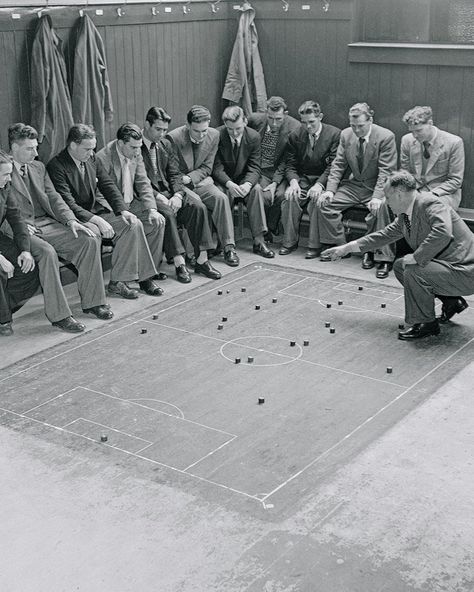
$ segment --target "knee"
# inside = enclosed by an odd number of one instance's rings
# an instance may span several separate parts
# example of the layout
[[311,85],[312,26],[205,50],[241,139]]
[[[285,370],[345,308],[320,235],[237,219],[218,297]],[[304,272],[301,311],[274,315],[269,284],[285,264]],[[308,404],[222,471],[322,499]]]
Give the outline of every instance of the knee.
[[42,263],[51,262],[58,265],[58,256],[53,246],[42,240],[35,245],[34,254],[34,258],[39,262],[44,262]]

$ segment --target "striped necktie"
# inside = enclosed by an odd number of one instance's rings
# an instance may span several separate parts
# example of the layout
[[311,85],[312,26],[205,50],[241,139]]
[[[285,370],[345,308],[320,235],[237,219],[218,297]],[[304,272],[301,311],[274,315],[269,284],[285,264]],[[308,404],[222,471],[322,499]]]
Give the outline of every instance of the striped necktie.
[[411,224],[409,216],[405,213],[402,214],[404,224],[407,230],[408,235],[410,235],[411,231]]
[[359,144],[357,157],[357,161],[360,173],[362,171],[364,163],[364,146],[365,138],[359,138]]
[[156,143],[151,141],[150,146],[149,153],[150,159],[152,166],[153,172],[156,176],[157,170],[157,162]]

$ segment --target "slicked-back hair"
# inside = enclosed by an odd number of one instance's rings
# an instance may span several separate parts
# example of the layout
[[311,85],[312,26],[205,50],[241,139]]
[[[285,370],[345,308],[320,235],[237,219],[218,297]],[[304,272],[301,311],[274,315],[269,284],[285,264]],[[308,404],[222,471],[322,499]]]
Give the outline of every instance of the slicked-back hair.
[[4,165],[5,164],[10,164],[12,163],[12,159],[11,156],[4,151],[0,149],[0,166]]
[[433,114],[431,106],[415,106],[404,114],[403,118],[403,122],[408,125],[413,125],[424,124],[433,119]]
[[193,105],[190,109],[187,114],[187,120],[188,124],[195,123],[201,123],[207,121],[211,122],[211,115],[209,109],[203,106],[199,105]]
[[90,139],[96,139],[96,134],[95,129],[90,125],[79,123],[81,124],[74,124],[70,129],[67,138],[67,147],[73,142],[79,145],[83,140]]
[[267,110],[269,110],[275,112],[282,110],[285,112],[287,111],[287,105],[285,101],[282,97],[276,96],[272,96],[267,100],[266,105]]
[[152,106],[148,111],[145,118],[147,122],[152,126],[157,120],[161,120],[167,123],[171,123],[171,117],[162,107]]
[[117,131],[116,135],[117,139],[127,143],[131,140],[142,140],[142,133],[140,127],[135,124],[131,123],[126,123],[121,125]]
[[28,139],[32,139],[33,140],[38,139],[38,134],[35,128],[31,126],[20,123],[16,123],[9,126],[8,131],[8,135],[9,147],[11,148],[13,143]]
[[367,119],[368,119],[374,116],[374,111],[366,102],[360,102],[362,103],[357,103],[353,105],[349,110],[349,116],[357,117],[361,115],[365,115]]
[[393,172],[387,176],[385,183],[388,187],[400,188],[406,192],[412,191],[416,189],[416,181],[412,174],[407,171],[403,170],[399,170]]
[[305,114],[309,115],[313,114],[317,116],[321,115],[321,109],[320,104],[315,101],[309,100],[307,101],[306,101],[299,107],[298,112],[300,116]]
[[242,108],[238,106],[230,106],[225,108],[222,114],[222,121],[224,122],[229,121],[234,123],[241,118],[245,120],[245,114]]

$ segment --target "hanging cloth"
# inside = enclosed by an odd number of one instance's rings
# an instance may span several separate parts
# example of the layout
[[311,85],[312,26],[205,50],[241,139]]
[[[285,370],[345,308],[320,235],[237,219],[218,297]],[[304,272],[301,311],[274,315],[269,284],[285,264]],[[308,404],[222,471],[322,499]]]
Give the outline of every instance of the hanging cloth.
[[224,88],[222,98],[241,106],[247,115],[255,111],[265,111],[267,96],[263,69],[258,48],[258,34],[254,23],[255,11],[246,1],[241,8],[242,12],[240,19],[236,38],[234,44]]
[[111,122],[113,118],[113,104],[108,75],[104,44],[100,35],[92,20],[85,14],[80,19],[74,56],[74,64],[72,88],[72,96],[73,114],[75,122],[93,125],[96,131],[97,143],[97,150],[105,146],[105,121]]
[[45,164],[65,147],[68,132],[73,123],[71,99],[67,83],[66,65],[62,48],[62,42],[53,29],[50,15],[44,15],[39,20],[33,41],[30,66],[31,94],[31,125],[38,131],[39,157]]

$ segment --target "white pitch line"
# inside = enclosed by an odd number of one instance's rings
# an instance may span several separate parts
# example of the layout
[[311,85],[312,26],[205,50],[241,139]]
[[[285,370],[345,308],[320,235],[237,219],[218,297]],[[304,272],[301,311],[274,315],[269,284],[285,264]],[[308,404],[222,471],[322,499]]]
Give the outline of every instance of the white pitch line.
[[469,345],[474,342],[474,338],[472,338],[457,350],[451,354],[444,360],[438,364],[423,376],[416,381],[396,397],[359,425],[309,463],[270,492],[260,501],[264,501],[298,477],[308,469],[358,432],[382,413],[389,408],[429,376]]
[[181,419],[185,419],[185,417],[183,411],[178,407],[177,406],[166,401],[149,398],[139,398],[135,399],[127,399],[127,400],[132,402],[145,401],[150,401],[159,402],[172,407],[174,408],[180,413]]
[[81,421],[95,425],[99,426],[110,431],[116,432],[123,435],[135,440],[140,440],[148,445],[152,445],[154,443],[140,437],[123,431],[116,428],[111,427],[110,425],[106,425],[83,417],[80,417],[62,426],[63,429],[70,426],[76,422]]
[[82,388],[80,386],[76,386],[52,398],[29,409],[25,411],[22,413],[27,414],[34,410],[38,409],[38,408],[51,402],[67,394],[72,392],[78,388]]
[[226,446],[232,442],[238,437],[236,436],[232,438],[225,442],[221,445],[204,456],[188,466],[182,471],[186,472],[191,468],[202,462],[202,461],[216,453],[218,451]]

